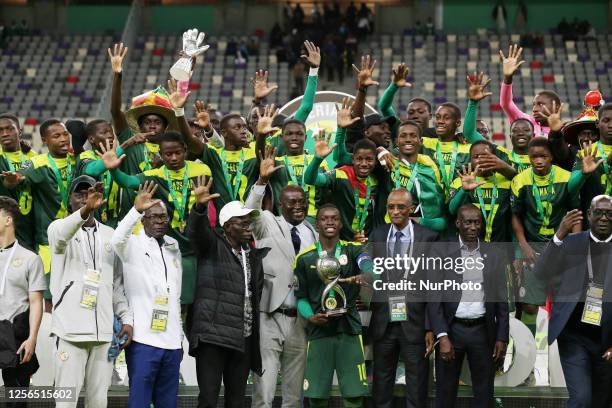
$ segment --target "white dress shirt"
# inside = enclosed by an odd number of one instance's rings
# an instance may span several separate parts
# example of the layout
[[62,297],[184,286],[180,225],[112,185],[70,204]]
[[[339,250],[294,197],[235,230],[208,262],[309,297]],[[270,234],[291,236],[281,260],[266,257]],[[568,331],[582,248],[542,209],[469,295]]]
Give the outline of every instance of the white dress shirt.
[[[293,225],[286,221],[283,217],[287,229],[291,232],[292,228],[295,227],[297,228],[297,232],[300,238],[300,247],[299,252],[303,251],[307,248],[313,245],[316,241],[313,231],[308,228],[303,222],[297,225]],[[292,309],[296,308],[297,301],[294,292],[295,288],[292,287],[282,304],[282,308]],[[289,240],[291,240],[291,236],[289,236]]]
[[396,226],[392,224],[389,233],[387,243],[387,252],[389,256],[394,256],[394,248],[396,239],[396,235],[398,231],[402,233],[400,238],[402,243],[402,254],[406,253],[412,240],[413,230],[413,225],[410,219],[406,226],[400,231]]
[[[165,236],[161,245],[156,239],[147,235],[143,228],[136,234],[132,234],[134,228],[144,215],[132,208],[117,227],[112,239],[113,248],[123,262],[124,285],[127,298],[134,314],[133,337],[134,341],[163,349],[174,350],[182,348],[182,340],[183,334],[180,315],[180,300],[182,277],[181,255],[177,241],[171,237]],[[155,304],[155,297],[160,294],[168,296],[168,313],[166,331],[158,332],[151,330],[152,315]]]
[[461,251],[461,255],[463,259],[471,258],[475,261],[471,263],[474,267],[468,268],[466,266],[463,276],[463,282],[466,283],[470,282],[481,285],[481,290],[470,290],[462,291],[461,300],[456,310],[455,317],[463,319],[476,319],[484,316],[485,312],[483,277],[483,268],[479,267],[476,258],[482,258],[480,252],[479,241],[477,247],[473,250],[469,250],[467,246],[462,241],[460,236],[459,240]]

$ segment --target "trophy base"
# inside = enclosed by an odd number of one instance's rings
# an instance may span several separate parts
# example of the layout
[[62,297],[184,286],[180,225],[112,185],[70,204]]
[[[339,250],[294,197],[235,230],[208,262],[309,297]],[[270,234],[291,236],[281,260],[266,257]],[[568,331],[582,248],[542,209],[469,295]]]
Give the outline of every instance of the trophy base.
[[340,308],[338,309],[330,310],[325,313],[326,316],[329,317],[340,317],[346,314],[347,313],[347,309],[345,308]]

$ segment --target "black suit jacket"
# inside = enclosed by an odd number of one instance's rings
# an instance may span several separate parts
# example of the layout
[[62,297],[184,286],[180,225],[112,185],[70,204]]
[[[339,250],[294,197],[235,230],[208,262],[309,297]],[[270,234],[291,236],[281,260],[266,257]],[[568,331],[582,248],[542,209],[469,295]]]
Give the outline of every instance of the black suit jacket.
[[[506,253],[493,245],[480,241],[480,252],[484,266],[483,271],[483,284],[485,304],[485,313],[488,341],[493,344],[497,341],[503,341],[507,343],[509,339],[509,311],[507,297],[507,283],[504,257]],[[448,333],[451,322],[454,318],[461,299],[462,290],[433,291],[435,300],[431,302],[429,309],[429,320],[433,331],[436,336],[444,332]],[[456,237],[453,241],[447,242],[440,246],[441,255],[455,259],[462,258],[458,240]],[[463,275],[451,270],[442,269],[437,272],[437,281],[447,280],[463,283]]]
[[[426,311],[427,303],[423,293],[412,292],[406,293],[408,302],[407,306],[408,312],[407,321],[401,323],[407,342],[419,344],[424,342],[425,333],[429,328]],[[378,340],[383,337],[389,322],[389,307],[387,293],[376,292],[371,303],[372,316],[369,327],[369,333],[374,341]],[[428,256],[434,249],[432,243],[438,241],[438,234],[429,228],[413,223],[414,240],[413,257]],[[376,263],[376,258],[387,258],[387,240],[391,224],[386,224],[374,229],[370,235],[365,249]],[[419,270],[412,274],[408,275],[407,280],[417,282],[422,279],[426,279],[426,271]],[[386,270],[379,276],[383,282],[396,281]]]
[[[586,258],[590,241],[590,231],[569,235],[559,247],[551,240],[536,263],[535,272],[540,279],[553,280],[555,284],[553,295],[553,302],[549,324],[548,343],[552,344],[565,327],[578,302],[584,301],[588,283],[588,272]],[[612,347],[612,264],[609,264],[605,274],[601,325],[602,331],[602,337],[601,341],[602,351]]]

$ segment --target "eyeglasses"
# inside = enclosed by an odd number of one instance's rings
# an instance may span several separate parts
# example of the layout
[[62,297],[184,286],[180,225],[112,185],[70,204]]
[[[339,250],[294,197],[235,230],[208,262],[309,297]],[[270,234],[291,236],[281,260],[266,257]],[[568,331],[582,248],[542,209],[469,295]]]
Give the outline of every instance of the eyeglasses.
[[592,212],[593,217],[598,218],[600,218],[604,216],[605,215],[608,220],[612,220],[612,210],[607,210],[597,209],[593,209]]
[[151,215],[143,216],[143,218],[150,219],[153,221],[162,222],[166,222],[170,219],[169,218],[167,215],[161,214],[158,215],[154,214],[155,215]]

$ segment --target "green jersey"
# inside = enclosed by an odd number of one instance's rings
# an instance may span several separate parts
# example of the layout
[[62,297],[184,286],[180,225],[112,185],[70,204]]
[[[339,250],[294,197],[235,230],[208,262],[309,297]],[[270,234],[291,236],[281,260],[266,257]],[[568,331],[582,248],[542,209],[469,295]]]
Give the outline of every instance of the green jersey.
[[[23,184],[14,189],[6,189],[0,182],[0,196],[7,196],[17,201],[19,205],[22,217],[17,221],[16,236],[20,244],[29,249],[35,251],[36,249],[34,236],[35,226],[35,219],[32,212],[33,206],[32,194],[30,185]],[[0,152],[0,171],[19,171],[28,160],[37,155],[34,151],[30,151],[24,154],[21,150],[14,152]]]
[[63,218],[68,214],[69,200],[69,187],[74,175],[75,165],[74,157],[70,155],[65,158],[52,158],[50,154],[41,154],[33,156],[29,161],[24,163],[20,171],[25,177],[26,186],[31,186],[33,207],[35,220],[35,241],[37,245],[48,245],[47,234],[47,228],[52,221]]
[[495,155],[502,160],[511,166],[519,173],[531,166],[528,154],[518,154],[512,150],[507,149],[503,147],[495,145]]
[[[133,145],[125,151],[126,158],[121,166],[121,170],[127,174],[134,175],[153,168],[152,164],[153,164],[159,154],[159,145],[147,142],[146,143]],[[120,144],[125,142],[133,136],[134,132],[128,127],[118,135],[118,140]]]
[[[96,219],[115,229],[119,221],[131,206],[131,202],[127,199],[121,200],[123,196],[123,190],[113,179],[110,171],[106,170],[103,174],[98,177],[98,181],[102,182],[104,186],[104,198],[107,202],[103,207],[96,211]],[[76,174],[78,176],[85,174],[85,169],[88,163],[102,159],[92,150],[85,150],[79,156]],[[128,208],[122,210],[121,205]]]
[[376,217],[376,226],[390,222],[386,207],[388,196],[394,188],[405,188],[411,192],[416,209],[414,215],[422,218],[420,223],[438,231],[445,230],[445,202],[444,189],[439,169],[432,159],[428,155],[419,154],[416,163],[411,164],[404,160],[398,160],[395,165],[395,170],[388,172],[380,167],[377,175],[381,183],[378,195]]
[[441,178],[447,195],[457,170],[461,170],[463,165],[469,164],[470,148],[471,144],[463,144],[457,141],[443,142],[436,138],[423,137],[422,153],[430,157],[437,165],[441,174]]
[[212,174],[213,181],[212,188],[214,193],[220,194],[220,197],[214,200],[216,210],[220,211],[223,206],[232,201],[238,200],[242,202],[246,200],[250,188],[256,181],[259,173],[257,155],[254,141],[248,146],[236,151],[228,151],[223,148],[204,145],[204,150],[202,156],[202,162],[208,166]]
[[[316,267],[319,254],[316,243],[297,255],[294,262],[294,272],[299,284],[295,290],[295,295],[298,299],[303,298],[307,299],[314,313],[322,312],[321,299],[326,285],[319,276]],[[360,290],[359,285],[340,284],[346,296],[346,307],[349,311],[343,316],[330,319],[328,324],[324,326],[316,326],[311,324],[307,325],[307,335],[309,340],[331,336],[342,333],[351,334],[361,334],[361,319],[356,307],[356,301],[359,296]],[[357,261],[364,248],[358,243],[348,242],[340,240],[334,255],[339,259],[341,266],[339,274],[345,278],[361,274]],[[339,306],[343,301],[336,294]]]
[[460,206],[466,203],[471,203],[481,209],[485,226],[485,242],[511,242],[512,237],[510,200],[511,192],[511,181],[506,178],[500,173],[496,173],[488,177],[477,177],[475,182],[482,182],[486,183],[476,189],[469,191],[462,190],[462,185],[461,178],[456,177],[451,185],[450,195],[451,199],[451,212],[455,213]]
[[[358,179],[352,166],[343,166],[338,168],[317,176],[316,187],[325,188],[333,199],[333,203],[337,206],[340,212],[342,222],[341,239],[348,241],[352,241],[356,232],[361,231],[365,231],[366,237],[372,231],[374,224],[374,218],[376,203],[376,197],[378,189],[378,181],[372,174],[365,180]],[[317,163],[317,157],[309,166]]]
[[517,175],[512,181],[511,187],[512,191],[511,202],[512,213],[517,215],[521,218],[525,231],[525,236],[528,242],[545,242],[551,240],[562,219],[568,211],[579,207],[579,202],[577,194],[571,194],[567,188],[571,173],[553,164],[549,175],[539,176],[534,173],[532,168],[528,168]]
[[169,227],[170,225],[169,235],[178,241],[182,256],[193,255],[193,250],[185,233],[189,212],[195,203],[195,196],[193,192],[193,184],[199,176],[204,175],[208,178],[212,173],[206,164],[186,160],[185,167],[179,170],[169,170],[165,165],[159,168],[148,170],[135,176],[125,178],[125,174],[116,173],[117,181],[126,188],[137,189],[139,185],[147,181],[154,181],[158,186],[154,196],[164,202],[170,218]]
[[[590,207],[591,201],[595,196],[603,194],[612,195],[612,172],[606,158],[612,153],[612,145],[607,145],[597,142],[595,146],[597,150],[596,153],[596,160],[603,159],[603,164],[598,167],[591,175],[587,177],[580,191],[581,207],[584,218],[585,227],[588,228],[588,218],[586,217],[587,211]],[[581,157],[577,157],[572,171],[582,171],[582,164]]]
[[[304,173],[308,165],[312,160],[314,156],[312,155],[303,154],[298,156],[287,156],[277,157],[275,165],[284,165],[284,167],[276,171],[272,176],[270,180],[270,185],[272,189],[274,202],[277,213],[281,214],[280,205],[280,195],[283,188],[288,185],[300,185],[304,190],[308,199],[308,209],[307,216],[312,218],[316,217],[316,213],[322,198],[321,193],[315,186],[304,183]],[[328,171],[327,163],[323,162],[319,168],[319,172],[324,172]]]

